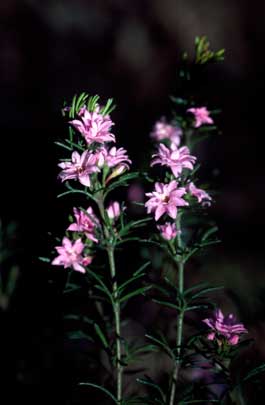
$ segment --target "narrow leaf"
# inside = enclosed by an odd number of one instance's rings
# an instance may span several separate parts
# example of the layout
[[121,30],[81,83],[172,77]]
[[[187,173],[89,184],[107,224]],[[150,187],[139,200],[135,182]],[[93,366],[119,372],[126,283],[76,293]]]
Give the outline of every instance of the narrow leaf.
[[97,323],[94,323],[94,328],[102,343],[105,349],[108,348],[108,343],[106,338],[103,332],[100,327]]
[[121,303],[127,301],[132,298],[143,294],[143,295],[153,286],[145,286],[147,287],[142,287],[132,292],[125,295],[126,296],[121,297],[120,301]]
[[79,383],[80,386],[88,386],[96,388],[102,391],[103,392],[113,400],[116,405],[117,403],[116,398],[114,396],[110,391],[103,387],[96,384],[88,383]]

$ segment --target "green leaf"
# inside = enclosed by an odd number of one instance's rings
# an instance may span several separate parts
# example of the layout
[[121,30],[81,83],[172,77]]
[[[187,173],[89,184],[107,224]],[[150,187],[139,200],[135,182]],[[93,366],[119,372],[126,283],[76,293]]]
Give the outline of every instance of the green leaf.
[[75,111],[77,114],[84,105],[85,104],[88,97],[88,94],[87,94],[83,92],[79,97],[76,103],[75,110]]
[[139,242],[149,244],[151,244],[160,248],[160,249],[164,249],[163,248],[162,244],[151,239],[139,239]]
[[172,101],[178,105],[184,105],[184,106],[188,105],[188,100],[178,97],[170,96],[171,101]]
[[195,290],[197,290],[201,288],[209,288],[209,284],[204,282],[203,282],[201,283],[200,283],[185,290],[184,292],[184,296],[188,295],[191,292]]
[[86,269],[86,273],[93,278],[100,284],[95,286],[95,287],[106,294],[106,295],[109,299],[112,304],[113,305],[114,305],[114,301],[111,293],[106,285],[98,275],[92,271],[88,269]]
[[46,257],[38,257],[38,261],[39,260],[46,263],[50,263],[51,261],[51,259]]
[[71,340],[80,340],[85,339],[89,341],[94,342],[93,338],[89,335],[80,330],[78,331],[68,332],[68,338]]
[[211,292],[221,290],[225,287],[221,286],[217,286],[219,287],[211,287],[203,289],[200,291],[194,294],[190,297],[190,300],[194,300],[194,299],[199,297],[209,292]]
[[165,282],[172,288],[176,291],[178,291],[178,286],[171,281],[168,277],[164,277]]
[[212,227],[204,233],[201,239],[201,241],[206,241],[209,237],[210,236],[218,231],[218,227],[216,226],[214,226]]
[[178,311],[180,310],[180,307],[170,302],[165,301],[156,299],[152,299],[152,301],[160,305],[168,307],[172,309],[176,309],[174,310]]
[[199,246],[200,248],[207,247],[211,245],[213,245],[221,243],[221,240],[217,239],[216,240],[208,241],[204,243],[200,243]]
[[139,241],[139,238],[137,237],[131,237],[123,239],[120,241],[116,242],[116,246],[119,246],[125,243],[126,243],[134,241]]
[[87,198],[91,198],[92,200],[96,202],[96,198],[92,194],[87,191],[86,191],[79,189],[75,189],[71,187],[68,183],[66,183],[66,187],[70,190],[65,192],[64,192],[58,195],[57,198],[60,198],[69,194],[82,194],[86,196]]
[[242,382],[245,382],[259,374],[264,372],[265,370],[265,364],[261,364],[261,365],[253,369],[243,378]]
[[191,306],[188,306],[185,311],[200,310],[198,309],[202,310],[200,309],[206,310],[204,309],[209,309],[209,308],[211,305],[211,303],[207,304],[203,304]]
[[[146,334],[145,337],[155,343],[161,348],[165,351],[165,352],[171,359],[175,359],[175,356],[173,352],[168,344],[164,338],[164,341],[163,341],[153,336]],[[162,335],[161,337],[163,338]]]
[[74,147],[82,152],[86,149],[80,144],[76,143],[71,140],[66,139],[66,142],[71,146],[71,150],[75,149],[74,148]]
[[80,386],[88,386],[96,388],[102,391],[103,392],[113,400],[116,405],[117,403],[117,401],[113,394],[108,390],[105,388],[96,384],[90,383],[79,383]]
[[152,220],[152,218],[148,217],[135,221],[131,221],[125,226],[120,230],[120,236],[126,235],[131,229],[138,228],[145,225],[148,222]]
[[74,95],[74,96],[72,100],[71,108],[69,113],[69,117],[72,118],[74,118],[75,114],[75,110],[76,102],[77,95]]
[[94,328],[103,345],[105,349],[108,348],[108,343],[106,338],[103,332],[100,327],[97,323],[94,323]]
[[92,319],[85,316],[73,314],[67,314],[69,315],[65,315],[64,318],[66,320],[73,320],[78,321],[84,323],[88,323],[86,324],[92,325],[94,324],[94,320],[92,320]]
[[185,263],[198,251],[199,251],[200,248],[198,247],[194,247],[196,248],[191,249],[184,258],[183,261]]
[[72,151],[72,148],[71,147],[64,144],[60,142],[55,142],[55,144],[66,149],[70,151]]
[[117,106],[113,104],[113,99],[111,98],[109,99],[108,99],[106,104],[100,111],[101,114],[104,115],[109,115],[115,108]]
[[146,385],[152,388],[159,394],[162,401],[161,404],[165,404],[165,399],[166,397],[163,391],[160,387],[159,385],[154,382],[149,378],[146,377],[145,379],[141,378],[137,378],[136,381],[144,385]]
[[140,173],[138,172],[131,172],[133,173],[126,174],[119,176],[119,179],[111,183],[108,187],[104,195],[104,200],[108,194],[112,191],[118,187],[123,187],[128,185],[128,181],[137,178],[139,178]]
[[94,110],[95,112],[95,109],[98,103],[99,97],[100,96],[97,95],[89,97],[87,104],[87,106],[88,110],[93,112]]
[[151,263],[151,261],[148,261],[140,267],[137,271],[133,273],[133,276],[136,276],[144,271]]
[[138,275],[131,278],[119,286],[118,291],[120,293],[127,287],[136,280],[138,280],[138,279],[143,277],[145,275],[143,274],[138,274]]
[[64,291],[62,292],[65,294],[67,294],[77,290],[81,290],[79,289],[83,288],[72,283],[67,283],[67,285]]
[[151,288],[153,287],[151,286],[146,286],[138,289],[125,295],[126,296],[121,297],[120,302],[121,303],[127,301],[132,298],[142,294],[143,295]]

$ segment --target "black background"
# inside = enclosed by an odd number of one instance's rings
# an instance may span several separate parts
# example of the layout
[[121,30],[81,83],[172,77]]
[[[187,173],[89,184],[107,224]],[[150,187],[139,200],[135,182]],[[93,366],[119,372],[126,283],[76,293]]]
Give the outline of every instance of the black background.
[[[120,144],[128,150],[136,168],[142,168],[149,158],[150,144],[149,134],[155,121],[170,111],[168,96],[174,90],[176,70],[179,55],[186,49],[192,57],[194,35],[207,35],[214,49],[226,48],[225,63],[209,67],[196,81],[195,91],[199,100],[211,109],[222,108],[222,113],[217,120],[222,133],[209,140],[198,152],[203,168],[202,176],[213,182],[219,193],[212,214],[218,224],[223,243],[214,256],[209,258],[207,268],[200,276],[225,284],[227,291],[225,308],[236,308],[247,322],[257,340],[260,354],[264,354],[262,350],[264,309],[264,195],[264,80],[265,4],[261,1],[209,1],[137,0],[67,1],[7,0],[0,3],[0,87],[1,181],[0,216],[4,224],[14,220],[18,226],[15,245],[18,252],[15,259],[20,266],[21,273],[16,291],[7,310],[2,313],[2,345],[6,383],[2,387],[14,387],[17,393],[40,403],[41,399],[30,387],[40,387],[44,399],[50,399],[54,389],[62,403],[72,403],[62,399],[62,391],[70,402],[64,382],[73,378],[70,371],[62,372],[63,357],[61,316],[62,310],[61,295],[50,281],[50,270],[39,264],[37,256],[49,254],[50,242],[48,231],[60,236],[71,205],[55,198],[61,188],[57,180],[57,162],[61,153],[53,143],[64,136],[66,130],[60,111],[63,101],[82,91],[100,95],[104,100],[112,96],[118,106],[112,117],[115,122],[115,132]],[[6,403],[12,403],[13,391],[7,388],[10,398]]]

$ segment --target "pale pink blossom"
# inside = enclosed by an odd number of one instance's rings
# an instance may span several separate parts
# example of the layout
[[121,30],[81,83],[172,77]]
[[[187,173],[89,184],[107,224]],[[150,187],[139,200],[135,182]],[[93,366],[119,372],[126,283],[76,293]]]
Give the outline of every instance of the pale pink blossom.
[[128,169],[129,169],[129,164],[133,163],[132,162],[128,157],[127,152],[124,148],[120,148],[112,147],[109,149],[104,146],[104,147],[100,148],[96,153],[97,163],[99,167],[103,167],[105,165],[109,167],[109,168],[122,164]]
[[238,342],[241,334],[247,333],[247,331],[242,323],[236,323],[235,315],[231,314],[224,316],[221,310],[217,309],[214,314],[213,318],[207,318],[202,321],[212,330],[207,337],[210,341],[211,340],[217,339],[218,344],[222,344],[222,338],[226,340],[228,344],[232,345],[236,345]]
[[99,222],[94,213],[92,208],[90,206],[85,212],[76,208],[73,209],[76,222],[71,224],[67,229],[68,231],[83,232],[86,236],[87,238],[97,243],[99,241],[98,240],[95,236],[95,229],[99,224]]
[[210,195],[205,191],[196,187],[193,182],[190,182],[187,186],[187,192],[188,192],[198,200],[198,202],[203,204],[204,205],[211,205],[211,201],[212,199]]
[[186,111],[193,114],[195,119],[194,127],[197,128],[204,124],[212,124],[214,123],[213,119],[209,116],[210,112],[208,111],[206,107],[200,107],[198,108],[190,108]]
[[187,193],[184,187],[178,188],[178,183],[174,180],[167,184],[159,183],[155,183],[155,191],[151,193],[146,193],[146,196],[151,197],[145,204],[148,213],[154,212],[156,222],[163,214],[167,213],[171,218],[175,219],[177,215],[178,210],[177,209],[178,207],[187,206],[188,204],[182,197]]
[[89,112],[84,106],[79,113],[80,119],[75,119],[70,122],[82,135],[85,139],[88,145],[89,145],[95,142],[100,143],[111,142],[115,142],[115,136],[110,131],[113,123],[108,115],[102,115],[97,108],[94,112]]
[[106,210],[108,215],[109,219],[113,220],[118,218],[120,215],[121,211],[119,202],[115,201],[111,203]]
[[63,169],[59,174],[59,178],[63,181],[73,179],[78,180],[82,185],[90,187],[90,174],[96,172],[100,171],[96,164],[96,157],[90,152],[87,150],[80,155],[76,150],[72,154],[72,162],[64,162],[59,164],[58,166]]
[[177,235],[181,233],[181,231],[176,229],[176,224],[174,223],[166,222],[165,224],[161,225],[157,225],[158,230],[160,231],[163,238],[167,240],[171,240],[175,238]]
[[78,272],[85,273],[85,269],[82,265],[84,258],[82,257],[82,253],[85,247],[80,238],[72,243],[67,237],[64,237],[62,242],[62,246],[55,247],[59,255],[52,261],[52,265],[57,265],[64,266],[65,269],[71,267]]
[[170,168],[175,177],[179,176],[184,168],[192,170],[196,161],[196,157],[191,155],[188,147],[184,146],[178,149],[177,147],[173,148],[167,148],[164,144],[160,143],[158,148],[158,152],[152,156],[153,159],[150,166],[158,165],[156,164],[164,165]]
[[159,120],[161,121],[156,122],[156,123],[151,134],[151,137],[158,141],[165,139],[167,139],[177,146],[181,145],[180,144],[182,134],[182,130],[178,126],[174,126],[170,124],[169,124],[163,119]]

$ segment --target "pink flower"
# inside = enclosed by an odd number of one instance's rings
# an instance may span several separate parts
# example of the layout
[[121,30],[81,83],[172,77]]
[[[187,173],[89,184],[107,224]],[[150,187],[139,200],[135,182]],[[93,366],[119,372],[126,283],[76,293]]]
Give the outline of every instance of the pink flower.
[[85,257],[84,257],[82,261],[82,265],[86,267],[86,266],[90,265],[93,259],[91,256],[87,256]]
[[225,317],[220,309],[217,309],[214,314],[213,318],[209,318],[202,320],[209,328],[214,330],[207,335],[208,339],[211,340],[217,339],[218,344],[220,344],[220,340],[217,338],[225,338],[229,345],[236,345],[238,342],[241,334],[247,333],[247,331],[242,323],[236,323],[235,317],[232,313]]
[[177,146],[179,146],[182,134],[182,132],[181,128],[172,125],[167,123],[164,119],[159,120],[161,121],[156,122],[152,134],[151,132],[151,137],[158,141],[165,139],[169,139],[171,142]]
[[187,192],[189,192],[192,196],[196,197],[199,203],[203,202],[201,203],[204,205],[211,205],[211,201],[212,199],[209,194],[205,191],[196,187],[193,182],[190,182],[187,186]]
[[59,178],[63,181],[71,179],[75,179],[80,181],[79,182],[85,186],[90,186],[90,174],[96,172],[100,171],[96,164],[96,157],[90,152],[87,150],[80,156],[78,152],[74,151],[72,154],[72,162],[64,162],[59,164],[58,166],[63,169],[59,174]]
[[193,114],[195,119],[195,123],[194,127],[197,128],[204,124],[212,124],[214,123],[213,119],[209,116],[210,112],[208,111],[206,107],[202,107],[198,108],[191,108],[186,111],[189,112]]
[[151,163],[151,167],[158,164],[167,166],[171,169],[175,177],[179,176],[184,168],[192,170],[196,161],[196,157],[192,156],[189,151],[188,147],[184,146],[178,149],[177,147],[169,149],[163,143],[159,144],[158,153],[153,155],[153,159]]
[[98,241],[95,236],[95,227],[97,227],[99,223],[91,207],[89,207],[85,212],[76,208],[72,209],[74,210],[74,214],[76,221],[76,223],[72,223],[66,230],[80,232],[84,232],[87,238],[97,243]]
[[148,213],[155,212],[155,220],[157,221],[163,214],[167,213],[171,218],[175,219],[177,215],[177,207],[186,206],[189,204],[181,197],[187,193],[184,187],[177,188],[178,184],[174,179],[169,184],[155,183],[155,191],[151,193],[146,193],[146,196],[151,197],[145,204]]
[[55,247],[59,255],[52,262],[53,265],[59,265],[65,268],[73,267],[73,269],[84,274],[86,270],[82,267],[83,259],[84,259],[81,254],[84,248],[84,245],[80,238],[72,243],[67,237],[63,237],[62,246]]
[[176,229],[176,224],[174,223],[167,222],[163,225],[157,225],[158,230],[160,231],[163,238],[167,240],[171,240],[178,236],[176,235],[181,233],[181,231]]
[[129,169],[129,164],[133,163],[132,162],[128,157],[127,152],[124,148],[119,148],[113,147],[108,150],[106,147],[102,147],[96,152],[97,162],[99,167],[101,167],[105,164],[106,165],[110,168],[118,165],[122,163],[125,166]]
[[100,112],[98,108],[93,112],[89,112],[84,106],[79,113],[80,119],[76,119],[69,122],[82,134],[85,139],[88,145],[92,144],[94,142],[100,143],[109,142],[115,142],[115,138],[114,134],[110,133],[110,130],[113,123],[108,115],[103,116]]
[[118,218],[120,215],[121,211],[119,202],[115,201],[111,203],[106,210],[108,215],[109,219],[113,220]]

